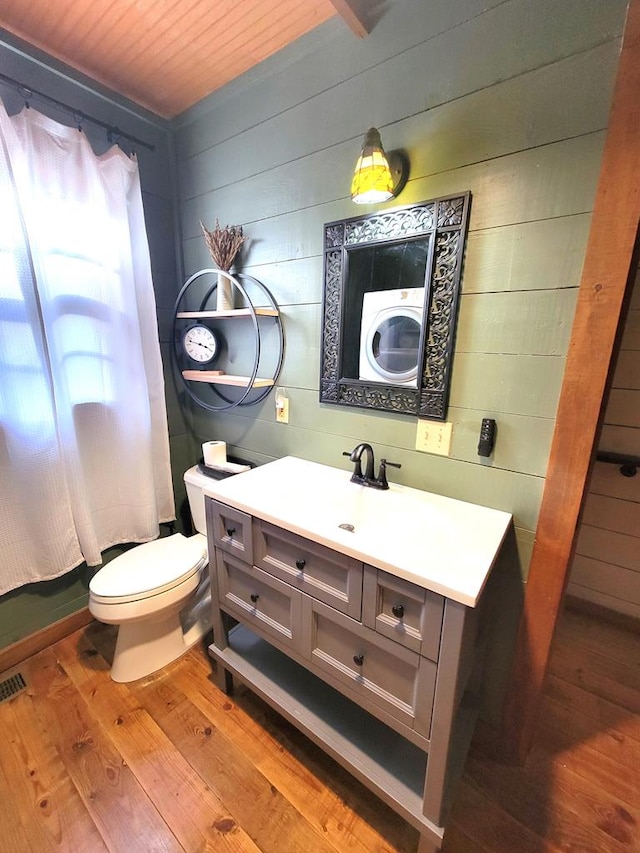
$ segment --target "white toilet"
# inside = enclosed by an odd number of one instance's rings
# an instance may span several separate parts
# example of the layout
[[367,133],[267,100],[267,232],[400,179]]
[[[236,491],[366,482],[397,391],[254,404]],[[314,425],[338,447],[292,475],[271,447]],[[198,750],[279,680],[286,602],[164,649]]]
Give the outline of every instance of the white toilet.
[[98,571],[89,583],[89,610],[96,619],[103,623],[119,625],[111,675],[115,682],[128,682],[149,675],[179,657],[211,628],[208,558],[203,486],[211,480],[194,466],[184,473],[190,510],[197,533],[188,538],[179,533],[139,545],[119,556]]

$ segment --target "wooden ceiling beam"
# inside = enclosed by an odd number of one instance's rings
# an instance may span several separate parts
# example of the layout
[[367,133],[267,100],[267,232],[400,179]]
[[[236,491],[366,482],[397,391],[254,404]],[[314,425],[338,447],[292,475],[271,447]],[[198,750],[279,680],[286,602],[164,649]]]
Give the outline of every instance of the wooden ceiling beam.
[[352,31],[357,37],[362,38],[369,34],[371,28],[368,22],[367,17],[363,11],[361,2],[358,0],[329,0],[337,12],[343,19]]

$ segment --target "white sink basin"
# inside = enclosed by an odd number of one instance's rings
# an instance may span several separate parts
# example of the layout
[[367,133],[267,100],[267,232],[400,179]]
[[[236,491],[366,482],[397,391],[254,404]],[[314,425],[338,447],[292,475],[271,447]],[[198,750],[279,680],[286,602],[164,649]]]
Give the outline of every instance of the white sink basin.
[[476,605],[501,544],[511,522],[510,514],[392,483],[385,491],[350,483],[350,472],[292,457],[286,457],[237,476],[213,482],[205,488],[205,493],[227,504],[280,526],[467,605]]

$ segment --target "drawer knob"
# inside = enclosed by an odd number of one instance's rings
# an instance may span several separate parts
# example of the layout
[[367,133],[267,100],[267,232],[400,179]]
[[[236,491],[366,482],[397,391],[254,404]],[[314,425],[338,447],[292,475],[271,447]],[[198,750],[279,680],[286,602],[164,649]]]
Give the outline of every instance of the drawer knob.
[[255,605],[259,599],[259,594],[253,593],[251,594],[250,595],[250,599]]
[[296,559],[296,566],[299,571],[303,571],[306,565],[306,560],[299,558],[300,559]]
[[236,531],[235,528],[228,527],[226,530],[227,536],[231,538]]
[[354,663],[358,666],[362,666],[364,661],[364,657],[363,654],[355,654],[353,658]]
[[402,604],[397,604],[392,607],[392,613],[397,619],[402,619],[404,615],[404,608]]

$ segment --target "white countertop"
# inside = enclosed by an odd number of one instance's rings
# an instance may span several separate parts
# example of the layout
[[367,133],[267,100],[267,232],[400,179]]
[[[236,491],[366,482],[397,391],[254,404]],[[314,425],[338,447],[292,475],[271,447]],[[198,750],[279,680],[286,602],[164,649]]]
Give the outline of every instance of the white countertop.
[[[207,482],[204,493],[222,502],[469,606],[476,606],[511,521],[509,513],[391,483],[389,490],[383,491],[350,483],[351,472],[289,456],[226,479]],[[341,524],[353,525],[353,531],[342,529]]]

